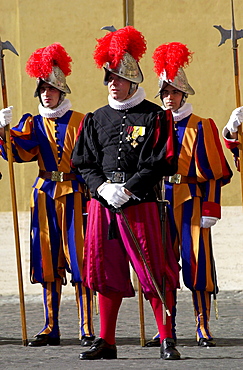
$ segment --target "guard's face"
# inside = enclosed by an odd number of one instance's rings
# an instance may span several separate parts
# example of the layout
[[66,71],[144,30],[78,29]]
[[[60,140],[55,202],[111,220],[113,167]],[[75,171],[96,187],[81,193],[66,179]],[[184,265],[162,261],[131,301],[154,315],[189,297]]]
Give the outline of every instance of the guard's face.
[[120,102],[129,98],[130,96],[128,95],[130,88],[131,82],[127,80],[112,73],[111,72],[108,78],[108,90],[111,97],[116,100]]
[[181,105],[181,103],[183,96],[183,92],[170,85],[167,85],[161,92],[161,99],[165,108],[170,109],[173,111],[175,111],[179,109]]
[[39,89],[41,100],[44,107],[52,109],[56,107],[57,107],[60,97],[61,92],[59,90],[47,83],[43,83]]

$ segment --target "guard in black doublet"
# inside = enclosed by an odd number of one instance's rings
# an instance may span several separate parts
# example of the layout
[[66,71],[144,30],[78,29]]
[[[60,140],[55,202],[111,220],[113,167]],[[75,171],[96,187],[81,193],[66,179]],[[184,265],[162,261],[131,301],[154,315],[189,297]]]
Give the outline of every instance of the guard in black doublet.
[[[89,170],[82,169],[82,173],[88,184],[93,198],[98,200],[107,207],[112,208],[96,191],[99,185],[106,181],[126,182],[126,184],[130,190],[139,200],[135,198],[131,198],[122,206],[125,207],[143,202],[150,202],[156,200],[151,182],[156,183],[160,180],[163,174],[173,175],[177,164],[177,157],[173,158],[174,163],[169,163],[164,155],[166,148],[168,133],[168,127],[164,119],[165,113],[159,106],[147,100],[143,100],[140,104],[125,110],[115,110],[109,104],[86,116],[84,123],[83,130],[73,154],[73,162],[77,161],[77,158],[83,158],[90,163],[96,163],[98,167],[102,168],[102,171],[98,172],[96,167],[96,176],[89,176]],[[156,156],[162,159],[154,177],[154,167],[150,169],[151,161],[152,150],[157,150]],[[156,123],[158,126],[160,145],[153,149],[154,131]],[[147,161],[147,170],[139,173],[139,166],[144,166],[144,161]],[[142,178],[143,188],[137,181],[138,176]],[[86,143],[85,145],[78,145],[83,139],[84,134]],[[152,164],[156,165],[155,160]],[[92,148],[91,152],[88,148]],[[174,144],[176,147],[176,140]]]
[[[83,274],[83,284],[98,292],[100,313],[100,338],[95,341],[89,350],[80,354],[80,360],[109,359],[117,359],[117,351],[115,343],[115,332],[118,313],[123,297],[131,297],[135,295],[130,276],[129,260],[138,276],[144,294],[151,304],[161,337],[161,359],[178,360],[180,355],[176,348],[172,336],[170,315],[163,322],[163,309],[159,294],[165,281],[165,294],[168,307],[172,307],[172,289],[178,287],[179,269],[172,250],[168,249],[165,254],[161,234],[161,227],[155,195],[153,188],[163,175],[173,175],[177,169],[177,158],[175,148],[176,141],[171,112],[162,112],[159,106],[146,100],[143,88],[137,85],[143,81],[142,73],[137,62],[145,50],[145,41],[142,35],[132,27],[128,26],[98,40],[98,46],[94,55],[97,63],[100,59],[103,66],[104,56],[108,58],[105,68],[105,76],[104,83],[109,87],[108,104],[92,113],[87,114],[73,153],[72,161],[76,171],[82,175],[91,192],[92,198],[90,202],[85,243]],[[118,55],[113,54],[117,46]],[[112,52],[108,53],[111,44]],[[140,248],[144,260],[139,253]],[[132,232],[137,243],[132,238]]]

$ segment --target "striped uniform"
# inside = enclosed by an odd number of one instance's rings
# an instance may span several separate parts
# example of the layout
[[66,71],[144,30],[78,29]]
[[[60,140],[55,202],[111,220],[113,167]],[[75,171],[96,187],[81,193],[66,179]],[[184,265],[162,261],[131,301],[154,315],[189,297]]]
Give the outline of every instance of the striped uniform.
[[[58,181],[37,177],[34,183],[31,198],[31,283],[40,282],[43,287],[43,300],[45,312],[45,327],[37,334],[48,334],[53,337],[59,336],[58,316],[62,285],[66,280],[66,271],[70,272],[72,283],[75,287],[80,325],[80,339],[83,335],[94,336],[92,316],[92,293],[89,289],[82,286],[82,266],[83,256],[84,228],[82,215],[85,211],[86,205],[86,199],[84,195],[84,185],[76,180]],[[17,126],[11,129],[11,139],[13,143],[13,150],[14,160],[19,163],[37,161],[41,171],[59,171],[70,174],[70,159],[80,124],[83,118],[83,114],[69,110],[61,118],[49,119],[39,115],[35,116],[28,114],[24,115]],[[0,147],[1,155],[7,160],[4,143]],[[80,176],[79,181],[84,182]]]
[[[210,302],[211,294],[214,290],[215,279],[213,278],[211,237],[209,228],[200,228],[201,216],[221,217],[220,207],[221,193],[221,187],[229,182],[232,174],[223,152],[218,133],[215,123],[210,119],[204,119],[192,114],[174,123],[178,140],[178,173],[189,180],[178,184],[165,181],[165,198],[169,201],[168,208],[168,215],[173,247],[178,260],[181,255],[183,280],[185,284],[192,292],[197,328],[197,339],[202,338],[210,339],[212,337],[209,331],[208,325],[210,310]],[[190,184],[190,177],[194,180]]]

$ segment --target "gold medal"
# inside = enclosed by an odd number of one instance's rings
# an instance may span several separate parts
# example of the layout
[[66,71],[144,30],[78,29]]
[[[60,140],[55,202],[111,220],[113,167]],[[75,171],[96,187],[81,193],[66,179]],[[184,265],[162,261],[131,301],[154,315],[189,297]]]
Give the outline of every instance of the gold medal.
[[143,126],[134,126],[132,127],[130,126],[129,134],[126,136],[126,140],[131,142],[131,145],[135,148],[139,143],[140,142],[144,141],[143,135],[144,137],[145,133],[145,127]]

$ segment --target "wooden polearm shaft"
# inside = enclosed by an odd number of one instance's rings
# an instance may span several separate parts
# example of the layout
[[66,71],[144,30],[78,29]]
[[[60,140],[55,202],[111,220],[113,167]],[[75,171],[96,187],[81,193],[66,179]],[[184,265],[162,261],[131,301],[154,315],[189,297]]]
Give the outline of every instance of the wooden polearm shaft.
[[144,308],[143,295],[141,285],[139,281],[138,282],[138,293],[139,309],[140,327],[140,343],[143,348],[145,345],[145,323]]
[[[237,30],[236,32],[234,17],[234,9],[233,0],[231,0],[232,18],[232,38],[231,36],[232,42],[233,57],[234,69],[234,75],[235,93],[236,107],[240,107],[241,105],[241,98],[239,80],[239,70],[238,53]],[[238,127],[238,139],[240,143],[239,147],[240,161],[240,166],[241,188],[241,194],[242,204],[243,202],[243,168],[242,170],[243,162],[243,140],[242,125],[241,123]]]
[[[19,233],[18,216],[17,207],[16,192],[14,176],[13,161],[13,157],[10,136],[10,129],[9,125],[5,126],[5,131],[7,151],[8,162],[10,185],[12,205],[12,209],[14,228],[15,241],[16,253],[17,269],[18,281],[19,293],[20,303],[22,334],[22,342],[24,346],[28,345],[25,310],[24,295],[23,285],[22,270],[20,243]],[[4,61],[3,48],[1,48],[1,77],[2,91],[3,107],[6,108],[8,107],[7,91],[6,84],[4,65]],[[7,45],[11,43],[6,42]],[[4,44],[0,41],[1,45]]]
[[[239,82],[239,74],[238,51],[238,45],[237,40],[243,37],[243,29],[237,31],[235,27],[234,14],[234,9],[233,0],[231,0],[232,20],[232,26],[231,30],[227,30],[220,26],[213,26],[218,29],[221,34],[221,40],[218,46],[222,45],[227,39],[231,39],[232,41],[233,58],[234,72],[235,97],[236,103],[236,107],[240,107],[241,105],[240,89]],[[238,128],[238,139],[240,143],[239,145],[240,165],[241,171],[240,169],[241,183],[241,192],[242,204],[243,202],[243,144],[242,123]]]

